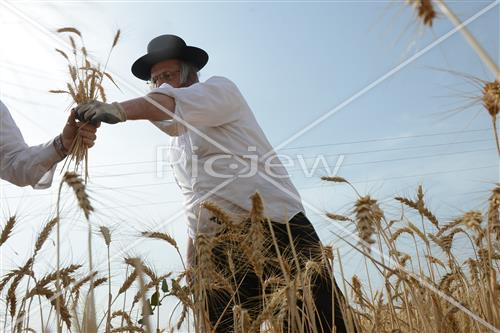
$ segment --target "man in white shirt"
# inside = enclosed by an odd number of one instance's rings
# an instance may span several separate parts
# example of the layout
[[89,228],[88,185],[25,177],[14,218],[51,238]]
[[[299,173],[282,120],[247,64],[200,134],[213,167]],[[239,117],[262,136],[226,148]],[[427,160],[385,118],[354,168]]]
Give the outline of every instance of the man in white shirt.
[[18,186],[25,186],[30,185],[36,189],[42,189],[50,187],[57,163],[66,157],[76,136],[80,135],[83,139],[84,144],[89,148],[93,146],[96,138],[96,126],[91,124],[85,124],[75,121],[76,113],[72,111],[62,132],[62,133],[47,143],[31,147],[27,145],[20,131],[6,106],[0,100],[0,178]]
[[[216,233],[217,225],[207,210],[200,208],[204,199],[215,203],[234,216],[247,215],[251,207],[250,196],[258,190],[265,204],[265,215],[273,221],[279,241],[290,245],[284,222],[289,221],[294,239],[299,245],[297,251],[310,251],[311,245],[319,249],[320,241],[311,224],[305,216],[300,197],[286,170],[277,157],[244,98],[234,83],[223,77],[212,77],[204,82],[199,82],[197,73],[208,61],[208,53],[198,48],[189,46],[179,37],[172,35],[162,35],[152,40],[148,45],[148,53],[136,61],[132,67],[133,74],[143,80],[149,80],[154,88],[147,96],[122,102],[108,104],[97,102],[81,106],[77,110],[80,118],[92,122],[101,121],[111,123],[142,119],[150,120],[160,129],[172,137],[170,158],[172,159],[175,179],[185,198],[185,207],[188,220],[188,261],[193,264],[193,241],[199,233],[210,235]],[[227,294],[208,295],[210,319],[213,325],[219,321],[216,332],[229,332],[233,330],[232,306],[224,310],[231,299]],[[324,332],[331,332],[332,322],[332,280],[328,276],[315,290],[315,300]],[[339,333],[345,329],[337,298],[335,298],[335,324]],[[239,289],[243,291],[255,290],[258,280],[245,279]],[[257,296],[245,294],[241,298],[251,298]]]

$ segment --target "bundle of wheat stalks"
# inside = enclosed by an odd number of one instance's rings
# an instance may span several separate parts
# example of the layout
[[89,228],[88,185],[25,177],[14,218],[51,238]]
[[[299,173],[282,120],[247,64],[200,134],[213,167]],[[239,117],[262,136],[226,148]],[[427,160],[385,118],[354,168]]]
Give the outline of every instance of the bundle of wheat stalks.
[[[74,104],[78,105],[90,102],[96,100],[100,100],[106,103],[106,95],[103,83],[104,77],[117,86],[113,78],[106,70],[110,57],[111,53],[117,44],[120,38],[120,29],[116,32],[104,66],[91,60],[80,31],[73,27],[65,27],[57,30],[58,33],[63,33],[68,34],[68,39],[71,46],[71,54],[69,55],[61,49],[55,49],[67,62],[69,80],[66,84],[66,88],[58,90],[50,90],[51,93],[64,94],[70,95]],[[87,179],[88,155],[88,151],[80,136],[76,136],[74,141],[70,149],[69,160],[65,161],[70,165],[73,161],[77,170],[83,161],[85,164],[85,174]]]
[[[107,284],[108,304],[98,309],[94,324],[98,332],[143,332],[182,331],[187,326],[194,327],[195,332],[210,332],[216,328],[211,325],[205,297],[211,291],[223,291],[237,296],[238,278],[250,272],[261,278],[260,313],[252,317],[253,309],[245,307],[244,301],[234,296],[227,305],[235,320],[235,332],[284,332],[283,322],[288,322],[290,332],[322,332],[313,323],[315,312],[310,291],[317,273],[337,276],[347,297],[341,306],[344,317],[353,319],[347,326],[348,332],[473,332],[488,332],[500,327],[500,282],[498,277],[500,254],[500,185],[491,191],[486,212],[471,211],[443,224],[426,206],[422,186],[418,187],[416,198],[395,198],[402,206],[416,213],[416,220],[412,221],[405,209],[397,219],[389,220],[375,199],[369,196],[358,196],[350,216],[328,213],[327,217],[339,223],[354,225],[361,246],[357,247],[371,267],[367,277],[378,271],[383,281],[379,289],[370,281],[364,286],[356,275],[349,277],[343,275],[342,256],[334,258],[332,247],[326,246],[315,257],[297,258],[292,247],[286,251],[276,253],[274,236],[265,232],[268,221],[262,213],[265,204],[257,193],[252,198],[253,207],[249,216],[235,222],[222,210],[208,201],[203,207],[211,212],[223,231],[216,236],[199,235],[196,241],[198,265],[194,268],[175,273],[158,274],[139,258],[123,258],[127,269],[126,275],[117,290],[112,289],[111,276],[116,284],[116,273],[111,271],[110,256],[112,237],[110,229],[102,225],[99,229],[108,251],[108,272],[84,272],[81,265],[70,265],[41,276],[33,270],[37,255],[60,220],[56,218],[48,222],[37,237],[32,254],[23,265],[6,273],[0,280],[0,290],[6,298],[3,331],[20,332],[26,331],[47,332],[55,326],[58,331],[89,332],[89,318],[85,316],[89,292]],[[151,230],[140,233],[141,238],[162,241],[176,249],[182,259],[176,241],[166,233]],[[171,310],[168,319],[159,313],[165,298],[177,298],[179,310]],[[16,225],[16,218],[11,216],[0,233],[0,246],[5,244]],[[211,254],[216,248],[226,254],[229,263],[228,268],[222,268]],[[468,257],[463,256],[464,243],[455,244],[458,235],[465,235],[471,250]],[[76,193],[81,207],[86,215],[91,207],[86,195]],[[324,177],[326,181],[349,183],[341,177]],[[192,284],[185,282],[185,275],[192,276]],[[86,190],[81,186],[72,186],[80,191]],[[403,239],[409,240],[411,245],[404,245]],[[340,271],[331,271],[334,266],[340,267]],[[298,307],[297,298],[303,302]],[[134,297],[126,297],[132,291]],[[296,260],[303,260],[303,266]],[[173,316],[179,316],[174,323]]]

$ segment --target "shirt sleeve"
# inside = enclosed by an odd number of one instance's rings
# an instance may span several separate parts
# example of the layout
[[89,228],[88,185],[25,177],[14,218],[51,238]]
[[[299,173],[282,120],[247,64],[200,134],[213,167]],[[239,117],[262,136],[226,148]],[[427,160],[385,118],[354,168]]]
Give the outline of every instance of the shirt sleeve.
[[154,125],[164,132],[170,136],[178,136],[186,132],[186,127],[184,126],[176,120],[174,119],[168,119],[170,120],[155,121],[151,121]]
[[[174,88],[168,84],[164,84],[158,88],[151,91],[151,93],[159,93],[167,95],[175,99],[176,106],[174,113],[186,122],[196,127],[217,127],[234,121],[240,118],[243,107],[246,103],[239,90],[233,82],[226,78],[214,76],[208,79],[207,81],[194,84],[188,87],[178,88]],[[152,122],[161,128],[162,121]]]
[[18,186],[25,186],[30,185],[36,189],[50,188],[57,163],[62,160],[54,146],[52,140],[44,144],[30,147],[26,144],[22,135],[6,106],[0,100],[0,178],[8,181]]

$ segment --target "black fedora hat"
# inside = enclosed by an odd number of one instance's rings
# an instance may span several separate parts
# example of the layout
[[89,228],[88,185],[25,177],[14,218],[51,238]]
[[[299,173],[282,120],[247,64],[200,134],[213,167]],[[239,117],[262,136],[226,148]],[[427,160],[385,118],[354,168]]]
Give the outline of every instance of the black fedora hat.
[[145,80],[149,80],[152,66],[162,61],[172,59],[176,59],[185,61],[191,64],[200,70],[205,66],[208,61],[208,54],[203,50],[199,48],[191,46],[187,46],[183,39],[175,35],[162,35],[153,39],[148,43],[147,50],[147,54],[141,57],[134,62],[131,69],[133,74],[140,79]]

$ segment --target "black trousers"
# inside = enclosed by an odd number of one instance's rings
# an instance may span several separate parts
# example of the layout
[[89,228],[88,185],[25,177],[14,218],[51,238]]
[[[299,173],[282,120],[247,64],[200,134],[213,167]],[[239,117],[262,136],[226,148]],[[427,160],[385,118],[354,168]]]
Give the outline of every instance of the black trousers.
[[[207,302],[210,321],[216,332],[224,333],[233,332],[234,328],[232,305],[235,298],[244,309],[248,309],[250,315],[254,320],[262,310],[262,293],[260,280],[251,269],[237,276],[239,287],[236,297],[225,291],[217,290],[207,290]],[[337,332],[347,332],[345,325],[340,303],[345,306],[343,295],[331,276],[331,270],[324,271],[314,276],[311,289],[316,309],[316,327],[319,332],[332,332],[332,317]],[[302,271],[308,258],[318,259],[321,251],[320,240],[311,223],[303,213],[298,213],[289,222],[290,230],[297,256],[301,258],[300,263]],[[285,223],[271,222],[280,252],[295,268],[291,268],[292,278],[296,270],[292,257],[289,237]],[[214,263],[222,270],[227,270],[227,247],[217,245],[212,251]],[[281,271],[278,263],[274,260],[274,264],[268,264],[264,270],[264,279]],[[288,323],[284,322],[284,332],[287,332]],[[301,304],[299,300],[297,304],[300,310]],[[277,253],[273,247],[271,252]]]

